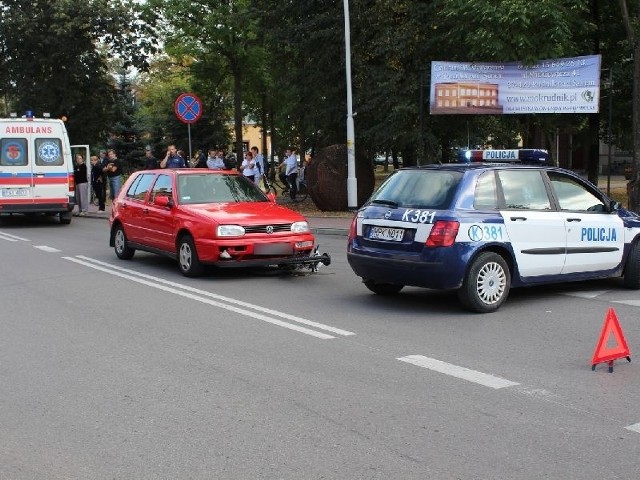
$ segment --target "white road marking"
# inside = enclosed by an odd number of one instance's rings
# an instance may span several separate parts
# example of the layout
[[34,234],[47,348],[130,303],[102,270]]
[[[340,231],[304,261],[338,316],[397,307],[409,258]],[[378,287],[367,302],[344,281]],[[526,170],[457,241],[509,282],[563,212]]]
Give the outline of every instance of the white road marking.
[[640,423],[638,423],[625,427],[625,429],[636,432],[636,433],[640,433]]
[[79,255],[77,258],[99,265],[103,266],[133,275],[177,288],[203,296],[212,298],[243,307],[252,309],[257,311],[289,320],[336,334],[346,336],[355,335],[355,333],[320,323],[309,320],[293,315],[263,307],[232,298],[209,292],[185,285],[149,275],[139,272],[121,267],[84,256]]
[[595,298],[599,296],[608,292],[610,291],[608,290],[604,290],[600,291],[586,291],[564,292],[563,295],[581,298],[585,298],[590,299]]
[[42,245],[43,246],[34,246],[34,248],[41,250],[45,252],[55,253],[56,252],[60,252],[61,250],[55,248]]
[[628,305],[633,306],[640,306],[640,300],[619,300],[615,301],[612,301],[612,303],[616,303]]
[[0,231],[0,238],[2,238],[9,241],[22,241],[29,242],[30,240],[25,238],[14,235],[4,232]]
[[496,389],[504,388],[519,385],[519,383],[510,381],[505,379],[444,362],[439,360],[420,355],[411,355],[398,358],[398,360],[435,371],[444,374]]
[[[268,316],[231,305],[233,303],[285,318],[297,319],[298,323],[303,323],[330,331],[343,332],[342,335],[354,335],[352,333],[283,313],[253,305],[230,298],[225,297],[148,275],[126,269],[86,257],[78,256],[77,258],[71,257],[63,257],[61,258],[101,271],[177,295],[231,311],[263,321],[322,339],[331,339],[336,337],[330,335],[286,322]],[[209,298],[219,299],[228,303],[222,303]]]

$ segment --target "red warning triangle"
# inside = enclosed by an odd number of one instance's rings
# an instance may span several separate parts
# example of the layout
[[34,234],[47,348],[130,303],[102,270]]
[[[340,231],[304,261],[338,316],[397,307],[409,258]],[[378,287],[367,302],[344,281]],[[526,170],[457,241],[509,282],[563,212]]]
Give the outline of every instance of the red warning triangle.
[[630,357],[630,351],[625,339],[616,314],[614,309],[610,307],[607,313],[599,341],[595,350],[592,360],[594,366],[599,363],[608,362],[619,358]]

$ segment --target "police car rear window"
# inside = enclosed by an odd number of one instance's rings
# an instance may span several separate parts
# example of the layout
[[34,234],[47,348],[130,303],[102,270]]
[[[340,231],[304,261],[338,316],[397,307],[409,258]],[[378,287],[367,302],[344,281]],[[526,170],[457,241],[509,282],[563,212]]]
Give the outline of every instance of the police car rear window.
[[451,203],[463,174],[462,172],[450,170],[407,170],[398,172],[390,177],[379,189],[370,200],[384,203],[394,204],[399,207],[429,209],[447,209]]

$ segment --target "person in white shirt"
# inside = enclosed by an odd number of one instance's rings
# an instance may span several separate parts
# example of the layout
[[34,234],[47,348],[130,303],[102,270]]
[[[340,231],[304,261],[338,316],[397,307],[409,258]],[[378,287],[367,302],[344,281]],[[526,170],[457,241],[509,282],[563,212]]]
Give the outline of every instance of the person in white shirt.
[[208,157],[206,162],[207,168],[217,170],[223,170],[225,167],[223,159],[219,155],[216,149],[210,148],[208,152]]
[[289,190],[290,198],[293,200],[295,200],[297,193],[298,160],[295,151],[292,147],[288,147],[285,152],[286,158],[284,159],[285,169],[285,175],[290,188]]
[[240,170],[244,176],[253,182],[255,181],[255,163],[253,157],[253,155],[251,151],[245,153],[245,157],[241,165]]
[[255,164],[255,183],[258,187],[261,180],[266,173],[265,166],[264,156],[260,153],[258,147],[254,146],[251,149],[253,156]]

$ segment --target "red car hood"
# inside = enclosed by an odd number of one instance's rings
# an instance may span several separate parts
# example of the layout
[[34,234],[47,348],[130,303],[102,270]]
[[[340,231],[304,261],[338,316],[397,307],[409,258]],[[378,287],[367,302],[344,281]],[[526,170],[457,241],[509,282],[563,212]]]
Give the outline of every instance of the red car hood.
[[191,205],[182,205],[182,209],[190,211],[199,216],[203,216],[212,220],[219,224],[253,225],[276,224],[291,223],[299,221],[306,221],[306,218],[300,214],[283,206],[270,202],[245,202],[237,203],[232,203],[201,204]]

